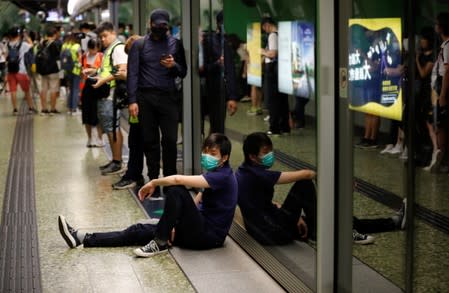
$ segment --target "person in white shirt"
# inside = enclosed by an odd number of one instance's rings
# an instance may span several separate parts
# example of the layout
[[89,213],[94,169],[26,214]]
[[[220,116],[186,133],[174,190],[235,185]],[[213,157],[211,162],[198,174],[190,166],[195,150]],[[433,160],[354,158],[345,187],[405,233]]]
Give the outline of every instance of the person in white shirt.
[[[7,55],[7,66],[8,68],[7,79],[10,92],[13,109],[13,115],[18,115],[17,102],[17,85],[20,86],[25,95],[25,99],[28,105],[29,109],[29,113],[37,113],[33,105],[30,90],[30,82],[25,65],[25,61],[24,55],[32,48],[28,43],[23,41],[20,35],[20,29],[17,27],[12,27],[9,32],[9,41],[7,45],[8,52]],[[18,67],[13,69],[13,61],[12,54],[17,52],[18,56]]]

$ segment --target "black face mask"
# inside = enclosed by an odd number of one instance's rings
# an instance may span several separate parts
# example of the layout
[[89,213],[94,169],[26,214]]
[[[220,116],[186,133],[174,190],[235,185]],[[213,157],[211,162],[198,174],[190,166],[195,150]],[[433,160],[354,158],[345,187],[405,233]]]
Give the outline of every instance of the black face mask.
[[166,38],[168,29],[167,27],[153,27],[152,25],[151,29],[151,33],[155,35],[157,38],[161,39]]

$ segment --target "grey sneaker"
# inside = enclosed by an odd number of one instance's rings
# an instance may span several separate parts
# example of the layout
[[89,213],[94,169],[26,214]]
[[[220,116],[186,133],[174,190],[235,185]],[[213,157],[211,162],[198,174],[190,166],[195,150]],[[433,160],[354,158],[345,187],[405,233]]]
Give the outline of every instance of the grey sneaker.
[[360,233],[353,229],[353,242],[354,244],[358,244],[365,245],[374,243],[374,237],[369,235],[363,234]]
[[140,257],[151,257],[155,255],[168,252],[168,245],[160,246],[159,247],[155,240],[151,240],[148,244],[140,248],[138,248],[134,250],[134,254]]
[[59,230],[60,232],[62,237],[63,237],[67,244],[70,248],[74,248],[82,244],[81,243],[81,242],[77,236],[77,230],[76,230],[67,223],[65,217],[59,214],[58,219]]
[[113,189],[120,190],[131,188],[137,186],[136,181],[130,179],[126,179],[122,177],[119,181],[113,184],[112,185]]
[[123,170],[122,164],[121,162],[119,163],[112,162],[109,166],[101,171],[101,174],[104,175],[112,175],[121,173]]
[[109,165],[113,163],[113,161],[111,161],[106,164],[99,166],[99,168],[101,171],[109,167]]

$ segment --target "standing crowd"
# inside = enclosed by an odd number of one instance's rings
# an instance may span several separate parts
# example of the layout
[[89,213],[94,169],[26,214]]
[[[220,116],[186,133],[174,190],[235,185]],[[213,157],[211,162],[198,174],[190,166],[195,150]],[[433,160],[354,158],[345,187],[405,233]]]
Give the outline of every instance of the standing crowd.
[[[61,70],[67,90],[67,109],[69,115],[77,115],[81,97],[82,119],[87,135],[87,147],[103,146],[102,135],[106,135],[112,151],[112,160],[100,167],[102,176],[123,173],[122,154],[123,137],[120,129],[121,111],[128,109],[130,128],[128,144],[130,151],[126,173],[113,186],[116,190],[139,186],[138,198],[165,196],[165,210],[158,223],[132,225],[124,231],[84,233],[71,227],[63,215],[58,218],[60,233],[70,248],[74,248],[82,244],[86,247],[105,246],[145,245],[133,251],[137,256],[148,257],[166,251],[171,244],[194,249],[205,249],[222,246],[233,221],[235,208],[239,203],[248,233],[261,243],[268,245],[289,243],[294,240],[316,240],[316,208],[315,171],[303,170],[283,172],[270,170],[274,161],[273,144],[269,136],[290,133],[291,127],[287,96],[277,91],[277,29],[274,21],[268,17],[262,19],[262,28],[268,34],[267,46],[260,51],[264,59],[264,81],[262,89],[269,112],[269,131],[248,134],[243,144],[244,161],[235,173],[230,166],[231,142],[223,133],[226,110],[232,115],[237,109],[238,98],[232,48],[224,38],[222,12],[217,15],[217,31],[202,35],[200,73],[205,82],[202,116],[209,115],[210,129],[202,147],[201,164],[206,173],[191,176],[179,175],[176,168],[177,141],[180,107],[180,81],[187,75],[187,64],[182,42],[170,34],[169,27],[170,18],[167,10],[157,9],[150,14],[148,33],[144,36],[132,36],[124,41],[110,22],[101,23],[96,29],[87,24],[82,24],[79,31],[65,35],[62,42],[57,28],[49,27],[43,40],[27,41],[17,28],[10,31],[8,45],[8,80],[14,114],[18,113],[16,102],[16,86],[22,86],[30,113],[37,113],[31,94],[30,85],[38,74],[40,81],[40,115],[59,115],[56,101],[61,92]],[[389,218],[369,221],[354,219],[354,243],[371,244],[374,238],[356,231],[376,232],[396,230],[405,228],[405,210],[401,209],[399,213]],[[273,202],[275,185],[294,183],[283,203]],[[254,115],[261,114],[259,89],[253,87],[250,92],[254,95],[253,106],[247,114]],[[143,168],[144,157],[147,167],[149,181],[144,185]],[[304,117],[297,117],[297,127],[304,127]],[[12,68],[14,51],[17,56],[18,68]],[[192,197],[187,187],[196,190],[196,196]],[[306,102],[299,100],[301,105],[299,112],[303,111]],[[50,105],[46,100],[50,94]]]

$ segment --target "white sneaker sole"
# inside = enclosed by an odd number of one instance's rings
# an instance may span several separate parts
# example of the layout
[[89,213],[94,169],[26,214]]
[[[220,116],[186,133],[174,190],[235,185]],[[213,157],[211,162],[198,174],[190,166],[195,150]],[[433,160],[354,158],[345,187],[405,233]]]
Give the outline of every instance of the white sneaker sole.
[[367,237],[365,240],[353,241],[355,243],[353,244],[366,245],[374,243],[375,239],[373,236],[367,235]]
[[136,256],[141,257],[147,258],[150,257],[160,254],[163,254],[168,252],[168,249],[163,250],[155,252],[147,253],[141,250],[143,249],[139,248],[138,248],[133,251]]
[[58,222],[59,228],[61,235],[64,239],[69,247],[71,248],[75,248],[76,246],[76,242],[72,235],[70,233],[68,229],[66,221],[64,216],[60,215],[58,217]]

